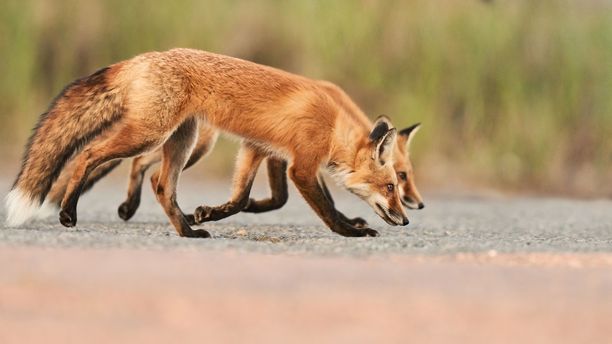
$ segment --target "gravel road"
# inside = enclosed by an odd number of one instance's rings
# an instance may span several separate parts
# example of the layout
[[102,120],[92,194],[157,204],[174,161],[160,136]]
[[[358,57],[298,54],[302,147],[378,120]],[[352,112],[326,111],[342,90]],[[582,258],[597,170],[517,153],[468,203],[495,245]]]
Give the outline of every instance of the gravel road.
[[[86,194],[79,203],[78,214],[79,221],[75,229],[61,227],[56,216],[17,228],[3,228],[0,232],[0,245],[59,247],[126,247],[149,248],[188,248],[205,250],[226,249],[272,253],[336,254],[365,256],[383,254],[422,254],[433,255],[488,251],[507,252],[612,252],[612,200],[595,200],[585,201],[547,198],[471,197],[428,196],[425,210],[409,212],[411,223],[403,228],[386,225],[364,202],[342,191],[333,190],[338,207],[349,216],[361,216],[380,232],[380,238],[343,238],[327,229],[294,189],[290,189],[290,200],[283,209],[261,214],[239,214],[221,221],[203,225],[213,236],[213,240],[186,239],[178,237],[148,188],[144,188],[143,203],[134,218],[126,223],[117,217],[116,208],[121,203],[124,190],[124,180],[108,179],[99,184],[93,192]],[[180,189],[179,203],[186,212],[203,203],[210,205],[222,203],[228,196],[228,183],[206,184],[187,180]],[[262,197],[268,194],[261,179],[253,194]]]
[[[333,190],[339,208],[348,215],[364,217],[381,235],[376,238],[344,238],[328,231],[292,188],[289,202],[283,209],[265,214],[243,214],[203,226],[212,233],[213,239],[185,239],[177,236],[146,186],[141,209],[128,224],[118,219],[115,211],[124,194],[124,179],[109,178],[80,201],[78,227],[70,229],[60,226],[55,217],[16,228],[1,227],[0,238],[0,343],[8,343],[209,342],[322,343],[420,342],[427,343],[608,343],[612,335],[612,200],[587,201],[528,197],[433,195],[426,192],[426,210],[410,212],[411,223],[405,227],[389,227],[363,203],[347,194]],[[228,196],[227,182],[206,184],[187,179],[181,185],[178,202],[188,211],[203,203],[218,204]],[[263,198],[268,192],[260,179],[254,194]]]

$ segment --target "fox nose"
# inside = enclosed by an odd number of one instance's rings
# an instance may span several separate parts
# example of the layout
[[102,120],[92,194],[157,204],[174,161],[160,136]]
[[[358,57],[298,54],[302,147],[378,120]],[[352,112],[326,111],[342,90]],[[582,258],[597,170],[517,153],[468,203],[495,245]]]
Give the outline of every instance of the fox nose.
[[402,225],[404,226],[409,224],[409,219],[407,217],[403,217],[402,221]]
[[422,202],[418,204],[418,209],[422,209],[426,207],[425,206],[423,202]]

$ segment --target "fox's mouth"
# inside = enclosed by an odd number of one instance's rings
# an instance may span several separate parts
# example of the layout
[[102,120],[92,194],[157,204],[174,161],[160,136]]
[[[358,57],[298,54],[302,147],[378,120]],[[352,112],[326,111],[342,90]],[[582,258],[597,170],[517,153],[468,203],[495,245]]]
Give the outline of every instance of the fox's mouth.
[[416,201],[411,198],[407,196],[403,197],[401,199],[402,204],[407,208],[415,210],[424,208],[424,206],[423,202],[421,202],[417,203]]
[[399,225],[403,225],[403,217],[395,212],[389,209],[387,209],[378,203],[376,203],[376,209],[375,209],[378,215],[386,222],[390,225],[396,226]]

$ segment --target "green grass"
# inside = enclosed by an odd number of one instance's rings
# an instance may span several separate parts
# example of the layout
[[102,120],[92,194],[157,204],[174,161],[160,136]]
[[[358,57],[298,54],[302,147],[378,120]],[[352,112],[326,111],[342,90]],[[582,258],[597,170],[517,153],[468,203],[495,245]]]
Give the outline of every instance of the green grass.
[[[612,6],[604,1],[391,1],[208,1],[186,0],[150,2],[145,1],[5,0],[0,4],[0,121],[1,145],[20,152],[31,127],[55,94],[68,82],[110,63],[150,50],[163,50],[179,46],[220,52],[338,83],[373,117],[385,112],[400,127],[419,121],[425,125],[415,141],[414,156],[421,178],[431,183],[458,181],[508,188],[595,194],[612,193]],[[230,170],[234,159],[218,159],[213,164],[219,171]]]

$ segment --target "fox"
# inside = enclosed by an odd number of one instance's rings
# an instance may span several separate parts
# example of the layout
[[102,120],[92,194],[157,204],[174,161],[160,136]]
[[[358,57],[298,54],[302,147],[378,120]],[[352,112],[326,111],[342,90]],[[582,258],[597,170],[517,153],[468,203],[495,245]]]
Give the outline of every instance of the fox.
[[[250,187],[248,181],[250,175],[254,177],[257,172],[259,165],[243,166],[237,162],[233,180],[232,195],[229,201],[222,205],[214,207],[201,206],[197,208],[195,213],[187,215],[188,222],[192,225],[224,218],[233,215],[239,211],[256,213],[270,211],[282,208],[288,200],[288,187],[286,175],[287,162],[269,155],[266,159],[271,197],[261,200],[256,200],[249,197]],[[424,204],[415,183],[413,170],[409,154],[410,142],[420,127],[420,122],[398,132],[394,154],[394,168],[396,172],[400,194],[400,198],[405,207],[409,209],[424,209]],[[128,181],[128,190],[126,199],[118,208],[118,216],[127,222],[134,215],[139,206],[143,181],[145,172],[153,165],[161,161],[161,153],[159,149],[151,153],[133,159]],[[184,169],[188,168],[205,156],[213,149],[219,134],[216,130],[204,123],[199,123],[198,140],[191,156]],[[340,87],[328,81],[318,80],[318,82],[336,102],[354,115],[369,121],[365,114]],[[63,171],[49,193],[48,198],[58,209],[70,176],[74,168],[74,164],[69,164]],[[89,177],[84,190],[89,188],[120,164],[121,160],[115,160],[97,167]],[[355,226],[368,226],[367,222],[360,217],[350,218],[339,212],[340,216],[347,222]],[[320,183],[329,200],[334,203],[333,199],[322,177],[320,177]]]
[[19,173],[6,199],[7,224],[13,226],[23,223],[36,214],[68,159],[74,154],[75,167],[60,205],[59,220],[62,225],[73,228],[77,222],[77,203],[90,173],[102,164],[115,160],[140,156],[161,147],[162,155],[161,167],[151,178],[156,198],[179,236],[205,238],[212,237],[205,229],[192,229],[176,200],[177,183],[197,141],[198,122],[202,121],[220,131],[243,139],[242,152],[244,161],[256,161],[270,154],[288,161],[287,174],[308,204],[330,230],[344,236],[377,236],[379,232],[368,227],[360,228],[343,221],[320,185],[319,170],[325,170],[347,190],[362,199],[384,220],[393,225],[407,225],[409,221],[399,196],[396,173],[393,167],[393,146],[398,132],[384,120],[375,121],[373,129],[347,113],[315,82],[308,78],[245,60],[199,50],[179,48],[163,52],[150,52],[113,64],[70,84],[54,99],[46,112],[42,114],[27,144]]

